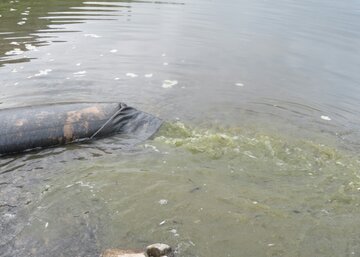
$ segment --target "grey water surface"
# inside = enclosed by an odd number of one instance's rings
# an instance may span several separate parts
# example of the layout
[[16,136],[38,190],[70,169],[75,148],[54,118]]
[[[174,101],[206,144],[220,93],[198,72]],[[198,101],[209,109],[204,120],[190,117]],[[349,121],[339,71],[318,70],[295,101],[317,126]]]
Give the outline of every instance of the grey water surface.
[[181,0],[149,1],[8,0],[0,2],[0,109],[46,103],[87,101],[121,102],[158,116],[167,121],[154,138],[136,146],[128,146],[117,136],[91,143],[74,145],[0,158],[0,256],[98,256],[106,248],[142,248],[150,243],[163,242],[172,245],[179,256],[296,256],[301,257],[360,256],[360,138],[360,71],[360,2],[356,0],[343,1],[327,0]]

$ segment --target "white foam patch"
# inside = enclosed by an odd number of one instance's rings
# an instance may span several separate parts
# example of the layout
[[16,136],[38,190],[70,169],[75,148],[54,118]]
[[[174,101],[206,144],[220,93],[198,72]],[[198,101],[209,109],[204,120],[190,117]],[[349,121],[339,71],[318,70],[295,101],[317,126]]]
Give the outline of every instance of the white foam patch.
[[115,53],[119,51],[117,49],[113,49],[109,51],[111,52],[109,53]]
[[76,66],[81,66],[81,63],[77,63]]
[[28,50],[30,50],[39,51],[36,49],[38,48],[30,44],[25,44],[25,48]]
[[83,181],[79,181],[75,182],[75,184],[80,185],[82,187],[87,187],[93,189],[91,188],[95,187],[88,182],[84,183]]
[[171,88],[179,83],[178,82],[177,80],[164,80],[162,86],[164,88]]
[[257,157],[253,155],[250,151],[245,151],[244,154],[249,157],[255,159],[257,159]]
[[83,71],[79,71],[72,74],[75,76],[81,77],[86,75],[85,74],[88,72],[84,70]]
[[331,121],[331,118],[328,116],[323,115],[322,114],[321,119],[328,121]]
[[121,78],[118,77],[114,78],[114,80],[121,80],[119,79]]
[[163,63],[164,66],[168,66],[170,64],[166,62]]
[[149,78],[153,77],[153,74],[151,73],[147,74],[145,74],[144,77]]
[[96,34],[84,34],[85,37],[98,38],[102,37]]
[[12,219],[16,217],[17,216],[11,213],[5,213],[4,215],[3,213],[3,217],[10,219]]
[[15,46],[21,45],[17,42],[14,41],[9,44],[11,45],[17,45]]
[[165,57],[166,57],[166,53],[164,53],[160,56]]
[[83,75],[87,73],[86,71],[81,71],[73,73],[75,75]]
[[146,148],[150,148],[154,150],[156,152],[161,152],[154,146],[149,144],[145,144],[144,147]]
[[23,21],[21,21],[17,23],[19,26],[20,24],[20,26],[25,24],[27,22]]
[[178,235],[180,234],[178,234],[176,229],[171,229],[170,232],[176,237],[180,236]]
[[18,9],[10,8],[11,13],[12,12],[17,10]]
[[11,50],[5,53],[5,55],[19,55],[23,53],[25,51],[20,50],[22,49],[16,48],[13,50]]
[[49,73],[53,70],[51,69],[46,69],[44,70],[40,70],[39,73],[35,74],[34,77],[43,76],[49,75],[47,74]]
[[162,200],[159,200],[159,204],[162,205],[167,205],[168,204],[168,200],[164,199],[160,199]]
[[244,87],[244,84],[240,82],[238,82],[234,84],[236,85],[234,86],[243,87]]
[[127,73],[125,75],[128,77],[134,78],[139,76],[138,75],[134,73]]

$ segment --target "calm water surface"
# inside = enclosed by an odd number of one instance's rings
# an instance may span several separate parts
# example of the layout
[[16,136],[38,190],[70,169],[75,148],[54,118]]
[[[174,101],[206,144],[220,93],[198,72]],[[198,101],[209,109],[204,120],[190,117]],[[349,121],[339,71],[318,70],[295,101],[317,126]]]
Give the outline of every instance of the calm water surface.
[[120,101],[157,115],[167,121],[155,138],[135,147],[123,145],[120,138],[114,137],[88,144],[75,145],[14,156],[0,158],[0,256],[97,256],[106,248],[141,248],[153,242],[164,242],[172,245],[180,256],[296,256],[301,257],[360,256],[360,156],[360,117],[357,111],[360,107],[360,2],[356,0],[343,1],[325,0],[259,0],[87,1],[69,0],[0,1],[0,108],[46,103],[82,101]]

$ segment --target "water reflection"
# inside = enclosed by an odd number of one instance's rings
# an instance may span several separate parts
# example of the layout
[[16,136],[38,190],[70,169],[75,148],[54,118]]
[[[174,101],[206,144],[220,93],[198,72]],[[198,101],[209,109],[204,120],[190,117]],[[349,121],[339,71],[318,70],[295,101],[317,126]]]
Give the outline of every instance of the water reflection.
[[[41,4],[10,1],[2,5],[0,11],[2,14],[0,32],[0,64],[29,61],[25,51],[34,50],[38,47],[48,45],[56,41],[58,37],[57,33],[77,32],[74,30],[69,30],[61,25],[79,23],[83,23],[89,20],[98,20],[107,17],[111,18],[112,14],[108,14],[111,10],[104,11],[98,10],[92,13],[82,12],[66,12],[75,5],[83,6],[82,1],[66,1],[60,5],[56,4],[48,4],[46,9]],[[56,16],[47,16],[49,15],[58,15]],[[51,12],[55,10],[57,12]]]
[[182,4],[184,3],[153,1],[130,1],[98,2],[85,2],[73,0],[74,1],[66,1],[60,4],[50,2],[45,9],[41,4],[12,1],[4,3],[0,6],[1,19],[0,34],[0,66],[9,63],[27,62],[31,59],[26,55],[26,51],[34,50],[38,47],[48,45],[59,41],[56,40],[61,33],[80,32],[76,30],[69,30],[65,25],[86,23],[88,21],[111,20],[117,20],[116,17],[121,16],[131,17],[131,11],[132,3],[161,4]]

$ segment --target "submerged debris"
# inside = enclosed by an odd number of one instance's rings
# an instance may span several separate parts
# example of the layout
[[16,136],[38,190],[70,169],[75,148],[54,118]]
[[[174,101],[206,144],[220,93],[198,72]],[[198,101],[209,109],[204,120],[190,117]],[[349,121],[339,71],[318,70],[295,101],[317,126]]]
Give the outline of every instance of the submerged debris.
[[171,247],[165,244],[159,243],[155,243],[157,244],[153,244],[146,247],[146,251],[131,250],[117,249],[110,249],[106,250],[102,253],[100,257],[163,257],[173,257],[174,255],[173,251]]
[[147,246],[146,251],[147,256],[152,257],[169,256],[167,257],[173,256],[171,247],[165,244],[157,243],[149,246]]

